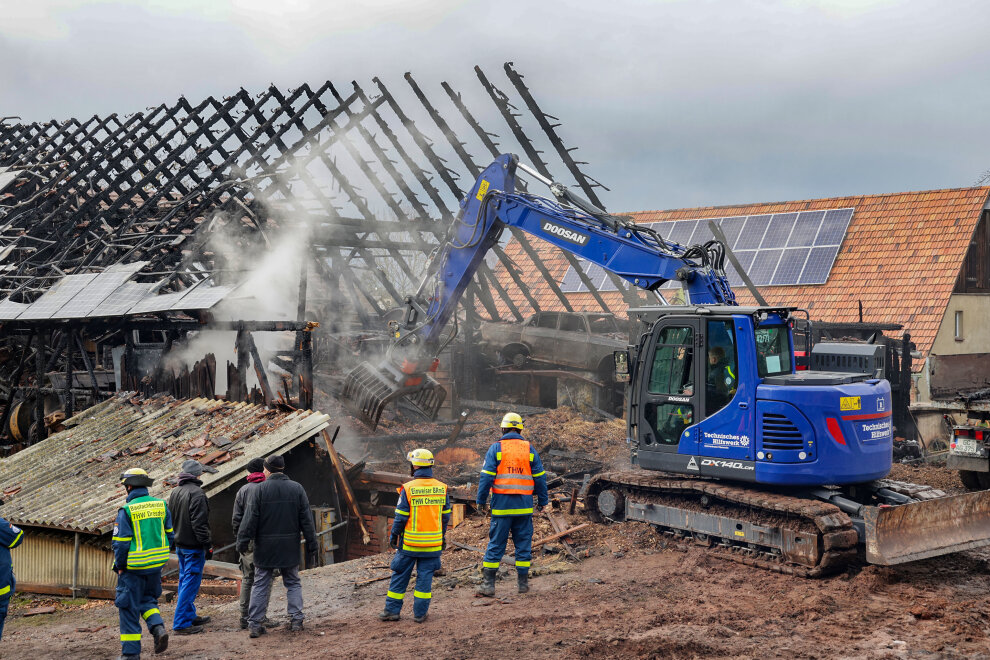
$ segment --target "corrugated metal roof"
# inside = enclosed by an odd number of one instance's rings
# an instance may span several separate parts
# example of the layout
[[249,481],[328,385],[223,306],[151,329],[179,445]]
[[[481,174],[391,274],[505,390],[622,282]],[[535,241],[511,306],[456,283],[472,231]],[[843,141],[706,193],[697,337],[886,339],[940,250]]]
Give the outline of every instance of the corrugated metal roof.
[[207,495],[215,494],[241,478],[246,464],[251,458],[286,452],[329,425],[329,416],[315,411],[284,412],[259,405],[207,399],[178,400],[164,395],[145,400],[131,393],[122,393],[64,422],[69,428],[0,462],[0,489],[6,502],[0,513],[14,523],[98,534],[109,532],[124,495],[118,476],[129,467],[142,467],[156,480],[150,491],[153,496],[166,498],[188,453],[205,450],[204,461],[217,452],[230,451],[229,460],[213,464],[218,473],[205,472],[201,478]]
[[152,292],[150,284],[139,284],[129,281],[147,262],[112,265],[99,274],[79,274],[66,276],[56,281],[41,297],[29,304],[12,302],[9,298],[0,302],[0,320],[35,320],[89,318],[170,311],[190,311],[212,308],[235,289],[231,286],[212,286],[203,281],[181,291],[160,295]]

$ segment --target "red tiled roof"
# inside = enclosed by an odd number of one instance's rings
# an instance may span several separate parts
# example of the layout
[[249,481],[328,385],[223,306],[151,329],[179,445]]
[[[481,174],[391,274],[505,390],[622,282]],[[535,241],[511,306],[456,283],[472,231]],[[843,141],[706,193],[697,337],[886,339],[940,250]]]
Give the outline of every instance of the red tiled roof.
[[[812,319],[834,322],[854,322],[859,320],[858,303],[862,301],[864,322],[901,323],[924,355],[931,347],[975,229],[990,194],[990,187],[966,188],[730,206],[629,213],[638,223],[853,207],[855,213],[826,284],[815,285],[759,287],[768,304],[808,308]],[[563,305],[542,279],[533,263],[513,239],[506,249],[543,310],[563,310]],[[569,264],[555,247],[537,240],[531,241],[542,262],[559,284]],[[500,264],[495,272],[523,314],[534,311]],[[566,297],[575,310],[594,311],[602,309],[590,293],[569,293]],[[608,292],[600,294],[610,309],[621,314],[627,307],[620,293]],[[735,290],[740,304],[755,304],[747,290]]]

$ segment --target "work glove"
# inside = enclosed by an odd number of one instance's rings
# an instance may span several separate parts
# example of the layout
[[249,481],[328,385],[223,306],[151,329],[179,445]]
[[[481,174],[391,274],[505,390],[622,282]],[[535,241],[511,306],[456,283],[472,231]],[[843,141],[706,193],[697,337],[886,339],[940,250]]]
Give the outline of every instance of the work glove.
[[479,512],[487,516],[491,512],[487,504],[488,503],[477,503],[477,507]]
[[389,541],[389,547],[393,549],[398,549],[399,543],[399,535],[391,535]]
[[446,537],[447,536],[443,536],[442,539],[441,549],[442,551],[446,549],[447,542]]
[[542,513],[545,509],[545,505],[544,505],[541,504],[536,506],[536,511],[540,513]]
[[249,551],[249,547],[248,543],[237,543],[236,549],[240,555],[247,554]]
[[205,559],[210,561],[213,557],[214,552],[214,548],[212,546],[208,548],[207,548],[205,552]]
[[319,566],[318,554],[314,551],[308,551],[307,553],[306,562],[307,568],[313,568]]

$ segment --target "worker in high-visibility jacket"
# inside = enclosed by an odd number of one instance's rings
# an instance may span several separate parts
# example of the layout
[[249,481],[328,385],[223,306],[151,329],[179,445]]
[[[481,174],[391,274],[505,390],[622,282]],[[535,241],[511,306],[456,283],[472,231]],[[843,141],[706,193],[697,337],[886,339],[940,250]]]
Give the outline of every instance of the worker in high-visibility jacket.
[[19,545],[23,539],[23,531],[0,516],[0,639],[2,639],[3,628],[10,600],[13,594],[15,586],[15,580],[12,565],[10,550]]
[[415,478],[399,488],[399,497],[390,536],[390,547],[398,549],[390,567],[393,571],[386,598],[385,608],[378,618],[383,621],[397,621],[399,617],[407,587],[414,567],[417,575],[413,595],[413,620],[418,624],[426,620],[432,597],[432,581],[434,572],[441,567],[440,557],[445,546],[445,536],[452,510],[449,492],[445,484],[433,478],[434,455],[428,449],[416,449],[407,454],[407,459],[411,464],[411,475]]
[[483,561],[483,581],[478,590],[479,595],[493,596],[495,591],[495,577],[510,534],[515,548],[515,562],[519,594],[529,591],[528,578],[531,562],[533,526],[534,492],[537,498],[537,510],[542,511],[549,501],[545,473],[540,457],[530,443],[522,437],[523,421],[518,414],[509,411],[501,421],[502,437],[489,448],[480,476],[477,503],[480,510],[486,509],[491,491],[491,522],[488,545]]
[[171,515],[164,500],[149,497],[148,488],[154,482],[144,469],[130,468],[121,475],[121,482],[127,492],[126,503],[119,509],[113,530],[112,545],[114,556],[113,570],[118,574],[115,602],[119,612],[122,659],[135,660],[140,658],[141,646],[141,620],[143,619],[154,639],[154,653],[161,653],[168,648],[168,636],[158,606],[158,599],[162,593],[161,570],[169,558],[169,549],[175,540]]

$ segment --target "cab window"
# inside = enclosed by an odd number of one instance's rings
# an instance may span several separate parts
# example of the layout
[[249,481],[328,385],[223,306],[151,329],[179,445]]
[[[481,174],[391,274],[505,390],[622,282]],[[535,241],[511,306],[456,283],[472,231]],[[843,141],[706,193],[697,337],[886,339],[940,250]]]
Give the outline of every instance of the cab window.
[[733,324],[731,320],[707,321],[707,333],[708,341],[705,385],[706,389],[705,408],[705,416],[708,417],[726,406],[732,399],[737,389],[738,377],[737,352]]
[[650,374],[648,389],[651,394],[661,394],[690,396],[694,393],[693,370],[693,329],[689,327],[667,327],[662,329],[656,346]]
[[654,431],[658,443],[666,445],[674,445],[678,444],[685,429],[693,424],[693,407],[690,403],[672,402],[663,403],[651,402],[646,405],[645,412],[646,419]]
[[788,328],[784,325],[768,325],[757,328],[755,332],[755,338],[757,353],[757,364],[759,377],[765,377],[791,373],[792,370]]

